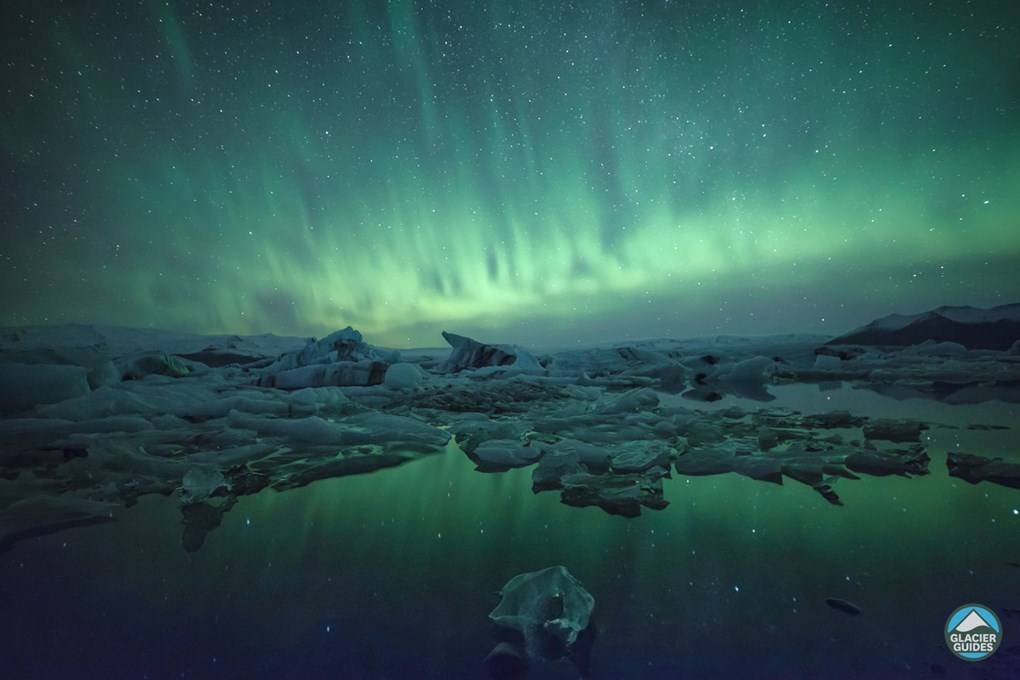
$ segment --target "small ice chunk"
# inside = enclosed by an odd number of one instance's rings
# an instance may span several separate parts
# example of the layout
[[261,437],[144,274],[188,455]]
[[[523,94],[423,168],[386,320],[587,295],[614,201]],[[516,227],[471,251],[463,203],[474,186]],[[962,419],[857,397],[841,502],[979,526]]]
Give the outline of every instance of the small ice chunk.
[[426,372],[418,365],[410,363],[397,363],[389,367],[383,379],[383,384],[390,389],[400,390],[417,388],[427,376]]
[[637,388],[617,396],[607,397],[603,403],[596,406],[597,412],[604,415],[645,411],[653,409],[659,404],[659,398],[654,390],[647,388]]
[[180,358],[160,351],[142,352],[125,357],[117,359],[115,363],[117,369],[122,375],[124,380],[138,380],[150,375],[162,375],[176,378],[188,375],[189,369]]
[[258,383],[264,386],[273,386],[279,389],[296,390],[308,387],[337,386],[367,386],[381,384],[388,365],[379,361],[365,360],[363,361],[340,361],[328,364],[314,364],[280,371],[274,375],[263,376]]
[[539,490],[561,487],[561,477],[580,471],[577,451],[564,449],[558,450],[547,449],[544,456],[540,460],[532,474],[533,488]]
[[518,630],[523,635],[528,656],[535,658],[545,657],[550,649],[566,651],[589,625],[595,601],[593,597],[575,577],[563,566],[554,566],[538,571],[520,574],[512,578],[502,589],[502,602],[488,615],[496,624]]
[[493,439],[482,443],[471,453],[478,461],[481,468],[487,469],[491,468],[496,469],[522,467],[534,463],[542,454],[542,448],[538,446],[523,446],[519,440]]
[[656,466],[668,468],[670,464],[670,453],[664,444],[653,442],[635,442],[624,450],[612,456],[611,465],[614,472],[621,473],[633,473],[642,472]]
[[212,469],[197,467],[192,467],[185,474],[179,491],[180,497],[179,501],[181,506],[192,505],[204,501],[218,491],[224,488],[229,491],[230,485],[222,473],[217,469]]
[[718,367],[714,373],[709,377],[709,381],[728,382],[745,382],[760,383],[770,378],[776,372],[777,364],[772,358],[763,356],[756,356],[733,363]]
[[229,417],[231,427],[256,431],[263,435],[291,441],[292,445],[351,446],[374,444],[410,452],[421,452],[430,453],[446,445],[450,437],[448,432],[407,417],[373,412],[350,415],[341,421],[326,420],[317,416],[287,419],[253,416],[232,410]]
[[575,455],[578,461],[587,465],[592,465],[602,467],[607,466],[610,460],[611,452],[606,448],[575,439],[569,438],[565,438],[552,445],[550,449],[557,454],[565,452]]
[[896,442],[910,442],[919,443],[922,431],[928,428],[927,424],[915,420],[875,419],[864,425],[863,432],[866,439],[873,440],[882,440]]
[[735,451],[730,447],[719,446],[715,447],[702,446],[685,452],[675,463],[676,470],[679,474],[692,476],[721,474],[732,470],[736,456]]
[[839,371],[841,368],[841,360],[838,356],[834,356],[825,354],[818,354],[815,358],[813,369],[817,371]]
[[203,402],[182,404],[177,411],[177,415],[187,418],[209,419],[226,417],[232,410],[251,414],[261,414],[286,415],[289,411],[289,405],[283,401],[267,398],[266,393],[256,392],[240,392],[231,396],[227,396]]
[[948,452],[947,457],[947,466],[950,476],[962,479],[972,484],[976,484],[981,481],[985,481],[1020,490],[1020,463],[1009,462],[997,457],[993,458],[959,452]]
[[350,443],[347,436],[348,432],[341,424],[329,422],[317,416],[303,418],[285,419],[247,415],[236,411],[231,411],[229,415],[230,424],[234,427],[257,431],[262,434],[293,440],[297,442],[337,446]]
[[124,415],[120,416],[114,416],[80,421],[75,429],[77,433],[111,433],[115,432],[126,433],[145,432],[153,429],[153,424],[147,419],[137,416]]

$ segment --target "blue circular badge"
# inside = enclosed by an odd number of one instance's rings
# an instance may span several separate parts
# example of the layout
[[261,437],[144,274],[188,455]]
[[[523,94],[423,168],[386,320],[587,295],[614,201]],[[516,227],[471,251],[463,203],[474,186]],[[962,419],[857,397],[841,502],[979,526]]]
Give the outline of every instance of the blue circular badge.
[[946,644],[955,656],[968,661],[978,661],[988,658],[998,648],[1002,638],[1002,627],[997,615],[984,605],[971,603],[958,608],[948,618],[945,629]]

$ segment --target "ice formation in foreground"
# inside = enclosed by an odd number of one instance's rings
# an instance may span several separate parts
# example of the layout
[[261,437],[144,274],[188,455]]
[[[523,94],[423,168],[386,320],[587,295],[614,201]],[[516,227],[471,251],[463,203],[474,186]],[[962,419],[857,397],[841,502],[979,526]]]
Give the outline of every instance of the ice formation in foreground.
[[563,566],[553,566],[538,571],[519,574],[508,581],[501,591],[501,602],[488,616],[510,640],[503,640],[489,656],[490,672],[497,678],[521,677],[527,663],[511,663],[519,657],[506,647],[518,640],[523,641],[523,659],[552,659],[569,658],[574,662],[582,676],[587,677],[591,645],[594,635],[592,620],[595,599],[575,577]]

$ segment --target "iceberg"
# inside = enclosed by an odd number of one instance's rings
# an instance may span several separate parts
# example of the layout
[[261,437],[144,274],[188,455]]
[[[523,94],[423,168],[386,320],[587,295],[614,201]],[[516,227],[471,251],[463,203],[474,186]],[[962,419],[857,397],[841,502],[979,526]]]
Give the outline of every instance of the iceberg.
[[535,659],[557,659],[570,656],[576,645],[580,651],[581,636],[592,624],[592,613],[595,603],[594,598],[564,566],[553,566],[538,571],[519,574],[506,583],[501,592],[502,599],[497,607],[489,614],[489,618],[499,626],[511,629],[523,636],[527,657]]

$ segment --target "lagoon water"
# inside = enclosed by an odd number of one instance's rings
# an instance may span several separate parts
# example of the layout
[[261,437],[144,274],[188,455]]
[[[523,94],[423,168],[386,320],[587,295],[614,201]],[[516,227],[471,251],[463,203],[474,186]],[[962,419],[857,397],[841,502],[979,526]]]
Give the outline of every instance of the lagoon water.
[[[791,408],[808,414],[843,409],[865,416],[908,417],[945,424],[922,433],[931,462],[929,476],[838,480],[843,507],[831,505],[805,484],[775,485],[729,474],[707,477],[674,476],[664,482],[668,508],[631,519],[561,504],[556,492],[532,493],[530,468],[485,475],[452,443],[445,452],[392,469],[322,481],[300,489],[241,497],[196,553],[181,549],[181,516],[174,498],[146,496],[111,523],[24,540],[0,557],[0,661],[3,678],[338,678],[375,680],[486,678],[482,661],[495,642],[487,615],[499,601],[499,589],[516,574],[562,563],[594,594],[598,634],[592,656],[592,677],[612,679],[745,678],[1020,678],[1020,491],[984,482],[975,485],[947,476],[945,453],[956,450],[1020,462],[1020,405],[995,401],[961,407],[920,399],[900,401],[847,386],[824,390],[810,384],[771,388],[777,399],[766,404],[730,397],[695,408]],[[973,664],[956,659],[945,646],[943,628],[952,610],[971,602],[984,603],[999,615],[1004,627],[1004,643],[991,659]],[[528,678],[576,678],[572,665],[534,663]],[[827,606],[826,598],[847,599],[863,611],[857,616]],[[972,424],[1006,426],[1013,429],[965,429]]]

